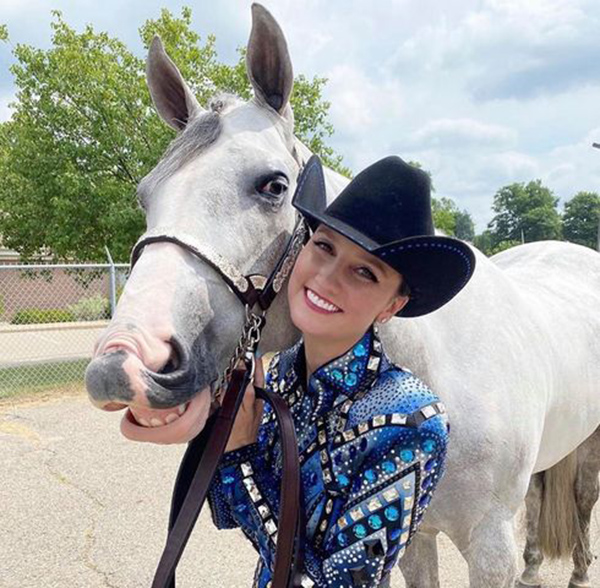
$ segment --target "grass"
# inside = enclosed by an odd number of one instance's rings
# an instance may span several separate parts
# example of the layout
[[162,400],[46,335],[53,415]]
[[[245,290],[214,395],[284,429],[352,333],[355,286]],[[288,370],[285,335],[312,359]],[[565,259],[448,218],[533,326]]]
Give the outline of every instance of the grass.
[[83,381],[85,369],[90,359],[79,359],[74,361],[28,365],[6,368],[0,368],[0,401],[9,399],[14,400],[41,395],[49,390],[72,391],[83,389]]

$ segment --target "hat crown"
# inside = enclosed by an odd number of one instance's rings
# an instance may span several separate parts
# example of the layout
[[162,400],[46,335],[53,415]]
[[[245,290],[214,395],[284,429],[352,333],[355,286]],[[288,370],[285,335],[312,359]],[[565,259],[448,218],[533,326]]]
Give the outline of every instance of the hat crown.
[[380,246],[414,236],[435,234],[431,209],[430,182],[429,177],[425,172],[395,156],[389,156],[377,162],[360,172],[338,196],[326,210],[327,214],[348,224]]

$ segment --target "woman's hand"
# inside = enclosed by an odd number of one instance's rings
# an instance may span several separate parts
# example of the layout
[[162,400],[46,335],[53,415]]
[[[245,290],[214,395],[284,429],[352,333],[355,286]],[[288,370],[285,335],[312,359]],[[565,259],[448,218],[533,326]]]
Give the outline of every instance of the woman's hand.
[[[226,453],[255,442],[263,413],[263,401],[255,398],[255,390],[253,384],[249,384],[246,389],[230,436],[226,448]],[[264,385],[264,375],[262,359],[256,357],[255,378],[255,384],[261,389]]]

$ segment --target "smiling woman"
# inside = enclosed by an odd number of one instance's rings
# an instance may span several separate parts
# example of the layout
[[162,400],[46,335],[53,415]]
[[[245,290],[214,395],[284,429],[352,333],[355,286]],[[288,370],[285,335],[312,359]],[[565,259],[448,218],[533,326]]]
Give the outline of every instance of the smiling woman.
[[[422,315],[446,304],[473,275],[473,256],[466,245],[451,238],[434,236],[431,218],[429,180],[424,173],[394,156],[379,161],[359,174],[327,209],[325,205],[324,181],[319,159],[312,157],[299,181],[293,205],[304,214],[314,233],[297,260],[288,283],[287,294],[292,321],[302,333],[301,341],[276,355],[267,367],[266,388],[282,396],[292,411],[299,444],[306,526],[301,586],[374,587],[387,584],[390,570],[412,540],[444,470],[449,426],[443,404],[424,383],[389,360],[378,337],[377,326],[408,309],[408,316]],[[281,441],[272,410],[255,399],[255,389],[249,385],[209,498],[214,521],[219,528],[241,527],[261,555],[254,583],[260,588],[271,586],[281,475]],[[404,274],[421,289],[423,296],[410,309]]]
[[[390,266],[386,269],[383,263],[347,238],[324,225],[320,225],[298,259],[288,285],[288,296],[292,321],[302,331],[304,338],[323,350],[325,356],[337,356],[347,349],[375,322],[385,322],[408,302],[408,297],[399,295],[399,286],[402,281],[401,275]],[[319,357],[309,357],[311,371],[323,362]]]

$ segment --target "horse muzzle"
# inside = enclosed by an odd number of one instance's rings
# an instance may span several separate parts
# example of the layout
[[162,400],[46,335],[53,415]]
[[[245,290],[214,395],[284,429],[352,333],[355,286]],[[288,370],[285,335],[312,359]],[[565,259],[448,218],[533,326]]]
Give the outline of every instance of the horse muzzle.
[[183,405],[190,401],[200,389],[197,371],[192,362],[189,347],[181,342],[177,337],[172,337],[168,343],[171,352],[166,362],[159,370],[151,369],[145,365],[138,351],[138,347],[130,342],[121,342],[109,339],[88,366],[85,375],[86,386],[91,402],[96,406],[104,410],[118,410],[127,406],[137,407],[141,409],[169,409]]

